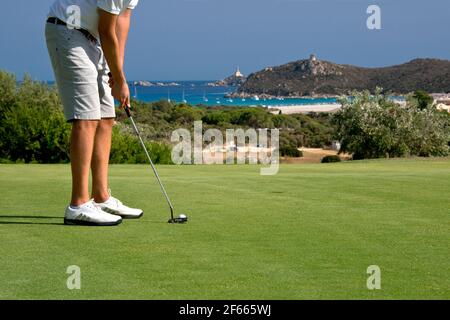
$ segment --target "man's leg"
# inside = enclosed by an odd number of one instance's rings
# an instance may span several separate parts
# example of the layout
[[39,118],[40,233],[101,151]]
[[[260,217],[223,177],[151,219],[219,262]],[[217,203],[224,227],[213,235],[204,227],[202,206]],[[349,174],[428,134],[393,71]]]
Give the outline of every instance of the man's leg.
[[114,119],[102,119],[99,123],[95,134],[94,143],[93,155],[91,163],[92,173],[92,196],[95,202],[100,203],[104,202],[109,199],[108,186],[108,169],[111,144],[112,128],[114,123]]
[[89,184],[89,174],[94,146],[94,139],[99,121],[95,120],[75,120],[72,126],[70,152],[71,156],[72,182],[72,194],[71,205],[76,206],[82,205],[90,200],[88,184]]

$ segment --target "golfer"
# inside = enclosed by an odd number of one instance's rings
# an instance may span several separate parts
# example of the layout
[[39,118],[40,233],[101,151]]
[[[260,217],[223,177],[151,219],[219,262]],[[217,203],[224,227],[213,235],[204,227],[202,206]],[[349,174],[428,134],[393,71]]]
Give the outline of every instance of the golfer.
[[[45,30],[47,46],[66,119],[72,124],[70,151],[72,178],[72,194],[71,201],[65,212],[64,224],[81,225],[111,226],[121,223],[123,218],[139,218],[143,215],[143,210],[130,208],[112,196],[108,186],[108,167],[111,144],[112,130],[115,117],[114,98],[119,101],[122,108],[129,103],[130,94],[123,68],[125,51],[132,12],[139,0],[56,0],[50,9]],[[89,175],[92,169],[92,193],[89,195]]]

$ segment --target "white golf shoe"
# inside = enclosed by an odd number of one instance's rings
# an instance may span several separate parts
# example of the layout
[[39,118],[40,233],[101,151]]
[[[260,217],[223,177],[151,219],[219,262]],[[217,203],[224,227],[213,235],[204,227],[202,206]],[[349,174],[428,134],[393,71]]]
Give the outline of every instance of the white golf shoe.
[[102,210],[108,213],[122,217],[124,219],[137,219],[143,216],[143,211],[140,209],[132,208],[125,206],[119,199],[112,197],[110,191],[110,198],[106,201],[102,203],[98,203],[94,202],[95,205]]
[[75,208],[70,206],[67,207],[65,213],[64,224],[69,225],[101,226],[114,226],[120,224],[122,221],[121,217],[114,215],[108,213],[101,210],[94,204],[93,200],[92,200],[80,206]]

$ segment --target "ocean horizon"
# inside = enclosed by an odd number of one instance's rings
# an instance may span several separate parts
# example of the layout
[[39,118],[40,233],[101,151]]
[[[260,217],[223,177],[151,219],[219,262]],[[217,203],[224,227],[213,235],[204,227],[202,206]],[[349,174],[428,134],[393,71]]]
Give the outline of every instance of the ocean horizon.
[[[168,100],[179,103],[183,102],[193,105],[218,106],[290,106],[306,105],[317,104],[316,105],[337,103],[337,98],[312,98],[308,97],[300,98],[274,98],[266,99],[255,96],[251,98],[227,98],[226,96],[236,92],[238,88],[230,86],[210,86],[216,81],[175,81],[151,81],[152,84],[159,83],[163,85],[143,86],[135,86],[134,81],[130,81],[130,91],[133,99],[145,102],[153,102],[163,100]],[[174,83],[178,85],[169,85]]]

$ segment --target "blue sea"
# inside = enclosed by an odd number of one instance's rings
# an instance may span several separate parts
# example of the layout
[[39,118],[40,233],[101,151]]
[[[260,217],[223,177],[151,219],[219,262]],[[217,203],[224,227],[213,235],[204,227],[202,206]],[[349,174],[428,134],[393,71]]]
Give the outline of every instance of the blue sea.
[[[299,105],[322,104],[328,104],[337,102],[335,98],[285,98],[282,100],[274,98],[272,99],[257,99],[256,97],[244,99],[239,98],[227,99],[225,95],[236,91],[237,87],[216,87],[208,86],[207,84],[215,81],[150,81],[153,83],[161,82],[165,86],[153,86],[149,87],[139,86],[135,86],[130,81],[130,90],[131,94],[134,99],[146,102],[152,102],[162,100],[168,100],[180,103],[184,100],[189,104],[194,105],[199,105],[214,106],[218,105],[225,106],[280,106]],[[177,86],[167,86],[171,83],[175,83],[180,84]]]

